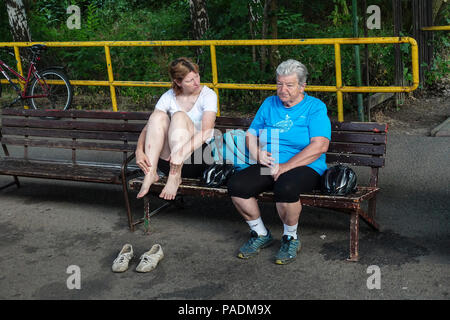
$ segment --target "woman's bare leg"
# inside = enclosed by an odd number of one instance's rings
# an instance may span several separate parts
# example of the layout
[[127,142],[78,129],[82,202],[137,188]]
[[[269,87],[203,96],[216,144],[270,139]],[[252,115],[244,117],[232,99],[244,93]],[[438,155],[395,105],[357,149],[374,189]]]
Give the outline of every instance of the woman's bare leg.
[[177,112],[172,116],[168,133],[168,137],[171,153],[170,170],[166,185],[159,196],[167,200],[173,200],[176,196],[178,188],[182,181],[181,176],[181,172],[184,159],[176,159],[175,156],[177,151],[184,145],[190,141],[195,132],[195,129],[192,120],[183,112]]
[[168,159],[170,155],[170,150],[167,137],[170,123],[170,120],[168,116],[165,112],[159,110],[155,110],[150,117],[145,142],[145,153],[149,160],[151,165],[149,172],[145,176],[144,180],[139,193],[138,192],[137,199],[141,198],[148,193],[150,186],[159,179],[157,172],[157,167],[159,158]]

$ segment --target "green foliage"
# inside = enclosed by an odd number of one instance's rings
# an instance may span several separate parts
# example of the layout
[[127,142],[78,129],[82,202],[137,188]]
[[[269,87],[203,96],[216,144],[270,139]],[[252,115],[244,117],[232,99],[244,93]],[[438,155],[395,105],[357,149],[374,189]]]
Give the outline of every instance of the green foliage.
[[346,0],[333,0],[334,6],[334,10],[331,12],[330,17],[332,21],[335,26],[340,26],[345,23],[347,23],[351,21],[351,16],[348,6],[347,8]]
[[8,17],[6,9],[6,5],[4,1],[0,1],[0,22],[1,20],[0,27],[0,41],[5,42],[13,41],[12,40],[12,36],[10,32],[9,26]]
[[[175,0],[166,2],[158,0],[35,0],[27,2],[29,12],[28,17],[33,41],[163,40],[192,40],[192,34],[189,7],[189,0]],[[332,85],[336,84],[333,46],[310,45],[305,46],[280,46],[276,48],[274,63],[270,58],[270,46],[265,47],[266,63],[262,63],[261,47],[240,46],[236,47],[216,47],[220,83],[275,83],[275,63],[289,58],[299,59],[309,68],[308,85]],[[346,0],[318,1],[296,0],[288,1],[278,0],[276,13],[278,39],[331,38],[352,37],[351,2]],[[167,63],[178,56],[190,56],[200,64],[202,82],[212,82],[210,49],[206,46],[199,50],[195,47],[111,47],[111,54],[114,79],[125,81],[169,81]],[[203,39],[250,39],[249,1],[233,0],[208,0],[207,5],[210,27]],[[104,47],[74,47],[70,48],[51,48],[44,56],[44,65],[57,63],[65,66],[71,79],[94,80],[108,80]],[[370,84],[377,86],[393,86],[394,68],[394,45],[369,45]],[[263,100],[275,92],[254,90],[220,90],[221,107],[228,110],[255,111]],[[428,86],[449,74],[449,38],[447,32],[436,32],[434,44],[436,55],[426,74],[426,82]],[[119,87],[117,91],[119,99],[128,101],[132,104],[152,105],[165,88],[151,88]],[[341,45],[342,78],[344,85],[355,85],[354,47],[350,45]],[[379,5],[383,11],[382,30],[369,30],[369,37],[392,36],[392,19],[391,0],[373,0],[369,3]],[[68,16],[66,8],[73,4],[81,8],[81,29],[68,30],[66,23]],[[77,95],[105,96],[109,102],[109,88],[77,86]],[[405,62],[404,76],[407,81],[412,81],[410,45],[403,43],[400,47]],[[258,39],[262,36],[264,0],[260,0],[261,5],[253,8],[260,18],[253,30]],[[332,112],[336,111],[336,95],[332,93],[313,92],[312,94],[324,100]],[[0,41],[11,41],[8,23],[1,23],[0,28]],[[441,10],[439,22],[450,24],[449,6]],[[352,109],[353,94],[344,94],[345,109]],[[8,19],[4,2],[0,2],[0,22]],[[359,17],[360,36],[365,21]],[[361,62],[364,58],[364,46],[360,45]],[[359,8],[359,12],[363,12],[364,8]]]
[[[430,86],[444,78],[449,77],[450,73],[450,58],[449,60],[450,52],[450,44],[449,37],[441,37],[442,43],[441,43],[443,48],[440,54],[435,54],[433,61],[431,65],[425,72],[425,83]],[[427,65],[424,66],[428,67]]]

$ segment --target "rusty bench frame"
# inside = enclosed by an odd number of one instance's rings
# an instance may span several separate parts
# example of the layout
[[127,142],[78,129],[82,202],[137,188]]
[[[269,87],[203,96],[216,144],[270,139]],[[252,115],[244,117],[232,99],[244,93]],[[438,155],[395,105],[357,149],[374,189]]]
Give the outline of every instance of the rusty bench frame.
[[[370,168],[370,176],[367,186],[359,185],[356,193],[345,196],[331,196],[322,194],[318,191],[300,195],[302,205],[332,209],[350,214],[350,230],[349,261],[359,261],[359,221],[360,217],[374,229],[379,231],[379,226],[375,220],[376,212],[376,196],[379,191],[378,184],[378,171],[384,166],[387,140],[387,124],[371,122],[366,123],[358,122],[332,122],[332,138],[326,157],[329,164],[343,163],[352,166],[361,166]],[[188,179],[184,178],[178,190],[177,197],[185,195],[199,195],[203,197],[228,197],[226,187],[214,188],[201,186],[199,179]],[[162,178],[151,187],[149,192],[144,198],[144,218],[134,221],[131,215],[128,215],[129,227],[132,232],[135,226],[145,221],[149,224],[149,218],[171,204],[177,204],[178,200],[166,203],[151,212],[150,205],[150,197],[157,196],[163,189],[166,179]],[[229,129],[240,128],[246,130],[251,123],[252,118],[241,118],[217,117],[215,128],[224,132]],[[138,177],[129,180],[129,189],[133,191],[139,191],[142,183],[142,177]],[[274,201],[272,192],[264,192],[257,197],[259,201]],[[134,157],[133,153],[125,162],[125,167]],[[368,211],[363,210],[364,201],[368,201]]]
[[[146,123],[150,114],[146,112],[81,111],[71,110],[64,111],[58,110],[29,110],[11,109],[2,109],[2,124],[0,134],[1,143],[4,155],[0,157],[0,175],[10,175],[15,180],[0,187],[0,190],[13,185],[20,187],[19,177],[27,177],[112,184],[121,185],[123,193],[127,214],[131,215],[128,187],[127,180],[142,173],[137,166],[129,166],[125,168],[123,164],[130,153],[134,153],[139,135]],[[95,160],[79,161],[79,150],[122,154],[121,160],[105,162],[99,162]],[[29,149],[34,147],[67,150],[67,159],[34,158],[30,156]],[[23,147],[23,154],[16,152],[12,156],[8,150],[8,146],[16,146]]]

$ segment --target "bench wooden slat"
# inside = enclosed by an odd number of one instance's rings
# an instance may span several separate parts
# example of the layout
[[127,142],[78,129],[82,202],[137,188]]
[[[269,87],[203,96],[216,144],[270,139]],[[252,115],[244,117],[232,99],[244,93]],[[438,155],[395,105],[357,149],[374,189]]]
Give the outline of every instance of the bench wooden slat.
[[136,148],[136,145],[111,143],[105,143],[85,141],[56,140],[43,140],[24,138],[19,138],[3,137],[1,140],[3,144],[10,145],[14,145],[36,147],[62,148],[65,149],[90,150],[106,151],[121,152],[134,152]]
[[105,183],[121,184],[120,173],[120,167],[101,167],[97,165],[78,164],[74,164],[70,162],[54,161],[48,161],[44,162],[40,161],[30,161],[14,158],[2,158],[0,161],[0,174],[15,175],[29,177],[43,178],[65,180],[81,181]]
[[343,163],[352,165],[357,166],[379,167],[384,167],[385,162],[385,158],[375,157],[371,157],[351,155],[340,154],[326,153],[326,163]]
[[253,118],[238,118],[226,117],[222,116],[216,118],[216,125],[221,126],[223,126],[231,128],[242,127],[246,127],[248,128],[253,120]]
[[386,151],[386,146],[384,145],[357,144],[341,143],[334,142],[332,141],[329,146],[328,153],[350,153],[354,154],[377,155],[384,155]]
[[[339,131],[362,132],[371,132],[378,133],[387,132],[388,127],[387,124],[383,124],[371,122],[366,122],[362,123],[358,122],[344,122],[332,121],[331,124],[332,131]],[[236,127],[249,127],[254,118],[238,118],[240,119],[229,117],[218,117],[216,120],[216,125],[223,127],[235,128]]]
[[3,136],[11,135],[16,136],[50,137],[55,138],[64,138],[87,139],[109,140],[124,141],[137,141],[140,133],[121,132],[103,131],[99,132],[74,130],[56,129],[43,129],[15,127],[3,127],[2,132]]
[[[361,202],[369,199],[375,196],[379,189],[376,187],[359,186],[357,192],[344,196],[335,196],[322,194],[318,191],[314,191],[310,193],[301,194],[302,204],[308,205],[328,207],[336,207],[337,203],[347,203],[341,205],[341,208],[355,208]],[[190,179],[184,178],[182,183],[179,187],[179,194],[188,195],[215,196],[227,196],[228,192],[226,186],[215,188],[203,187],[198,179]],[[165,185],[166,177],[164,177],[152,185],[150,192],[157,193],[161,192]],[[129,180],[129,189],[138,191],[141,188],[143,177],[140,177]],[[273,192],[263,192],[257,198],[263,201],[273,201]],[[320,206],[319,202],[322,203]]]
[[121,131],[138,132],[140,133],[145,124],[121,122],[100,122],[68,120],[57,120],[49,119],[51,120],[18,118],[2,118],[2,127],[19,127],[42,128],[64,129],[79,130],[102,131]]
[[151,112],[116,112],[108,110],[102,111],[78,110],[68,110],[64,111],[60,110],[43,110],[23,109],[7,108],[2,111],[3,116],[18,116],[41,117],[73,118],[107,119],[126,120],[147,120],[151,114]]
[[362,143],[385,144],[386,144],[386,136],[384,133],[382,134],[354,133],[352,132],[339,132],[333,131],[332,130],[331,141],[336,142],[341,142]]
[[332,121],[331,124],[332,131],[342,131],[365,132],[382,133],[386,133],[388,129],[388,125],[387,124],[383,124],[371,122],[344,122]]

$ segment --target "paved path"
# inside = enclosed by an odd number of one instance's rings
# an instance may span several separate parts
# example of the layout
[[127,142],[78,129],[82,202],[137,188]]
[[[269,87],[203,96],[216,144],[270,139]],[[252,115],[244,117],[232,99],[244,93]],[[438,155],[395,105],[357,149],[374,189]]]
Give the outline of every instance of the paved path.
[[[187,210],[170,209],[154,217],[151,236],[144,235],[141,229],[133,233],[128,231],[120,187],[115,186],[31,179],[22,179],[23,187],[17,190],[13,187],[0,192],[0,299],[290,299],[449,299],[450,283],[450,232],[449,228],[450,206],[449,186],[450,176],[449,150],[450,142],[449,137],[431,137],[389,134],[386,167],[381,170],[380,179],[381,192],[378,202],[378,220],[383,232],[375,233],[361,221],[360,246],[361,261],[354,263],[344,261],[348,251],[348,216],[333,211],[305,208],[300,221],[300,234],[304,246],[297,261],[289,265],[281,266],[273,264],[273,258],[279,247],[279,242],[263,251],[255,259],[243,261],[235,257],[237,248],[248,238],[247,225],[240,219],[228,199],[216,200],[189,198]],[[161,243],[166,257],[153,272],[143,275],[135,271],[139,256],[156,243]],[[110,272],[112,262],[124,243],[132,243],[137,257],[123,275]],[[278,241],[281,237],[282,227],[271,204],[263,204],[263,219]],[[81,290],[67,288],[67,267],[72,265],[79,266],[81,274]],[[368,289],[368,266],[378,266],[381,276],[380,289]],[[133,207],[137,217],[141,214],[141,202],[133,201]],[[10,182],[10,177],[0,176],[0,183]],[[359,172],[360,182],[367,178],[367,173]]]

